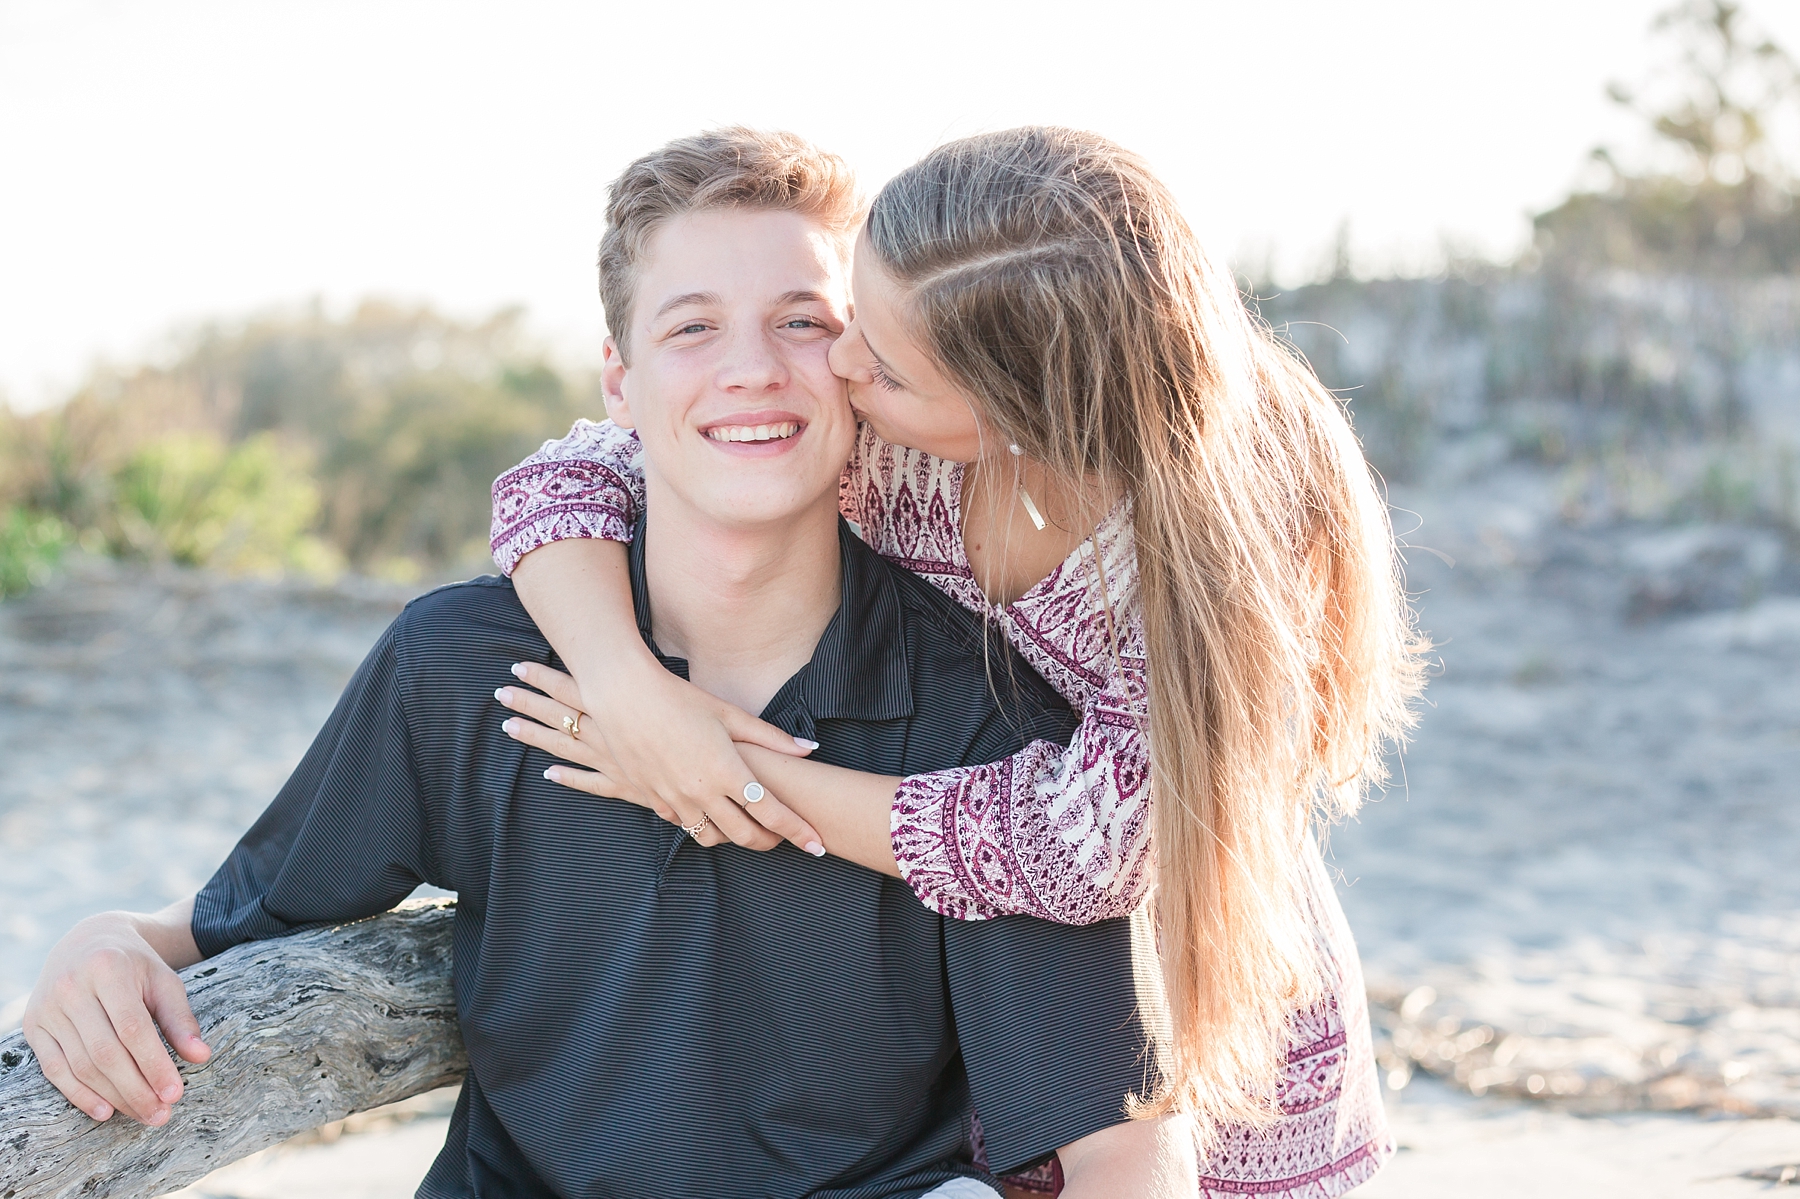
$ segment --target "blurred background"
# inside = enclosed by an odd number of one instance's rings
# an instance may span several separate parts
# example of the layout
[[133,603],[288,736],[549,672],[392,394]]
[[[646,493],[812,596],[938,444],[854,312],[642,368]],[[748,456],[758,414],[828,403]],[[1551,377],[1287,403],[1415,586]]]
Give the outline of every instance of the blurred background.
[[[380,627],[422,586],[484,571],[490,478],[599,404],[593,372],[602,333],[592,271],[605,183],[633,157],[674,136],[728,121],[795,129],[850,157],[872,187],[944,138],[1036,121],[1093,127],[1148,155],[1259,310],[1344,397],[1392,502],[1412,590],[1441,657],[1420,729],[1388,792],[1330,841],[1370,979],[1384,1078],[1404,1151],[1368,1195],[1537,1193],[1551,1176],[1570,1194],[1737,1193],[1793,1180],[1800,1155],[1800,352],[1800,5],[1646,0],[1459,6],[1407,2],[1218,4],[915,3],[891,10],[459,3],[0,3],[0,862],[0,1028],[14,1023],[46,949],[76,917],[104,907],[156,907],[199,886],[279,786]],[[218,1195],[410,1194],[433,1148],[431,1115],[403,1130],[295,1150],[210,1185]]]

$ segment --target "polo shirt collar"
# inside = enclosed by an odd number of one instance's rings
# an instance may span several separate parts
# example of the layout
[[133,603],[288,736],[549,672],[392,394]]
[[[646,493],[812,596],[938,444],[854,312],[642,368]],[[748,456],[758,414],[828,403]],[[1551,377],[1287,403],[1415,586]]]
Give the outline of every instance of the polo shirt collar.
[[[799,735],[810,735],[812,720],[895,720],[911,716],[914,708],[898,585],[887,566],[840,517],[838,524],[840,556],[840,605],[818,642],[808,663],[779,689],[761,716]],[[646,514],[640,511],[628,550],[629,569],[637,627],[646,644],[664,666],[685,679],[688,675],[688,661],[665,654],[655,645],[644,562]]]

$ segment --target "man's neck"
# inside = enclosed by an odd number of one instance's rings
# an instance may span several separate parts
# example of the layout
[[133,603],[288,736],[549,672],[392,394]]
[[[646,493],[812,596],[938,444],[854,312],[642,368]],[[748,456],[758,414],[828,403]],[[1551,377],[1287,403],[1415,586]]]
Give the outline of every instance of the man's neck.
[[769,525],[725,526],[699,514],[652,480],[648,487],[644,556],[645,576],[656,644],[666,654],[687,659],[692,683],[756,716],[785,682],[810,660],[820,637],[841,604],[841,569],[836,496],[825,497],[817,508]]

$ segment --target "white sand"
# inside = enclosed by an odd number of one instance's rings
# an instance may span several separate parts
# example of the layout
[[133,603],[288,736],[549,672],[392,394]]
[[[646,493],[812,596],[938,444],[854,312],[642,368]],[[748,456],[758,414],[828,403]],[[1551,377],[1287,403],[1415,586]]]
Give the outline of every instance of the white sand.
[[[1357,1194],[1370,1199],[1506,1199],[1536,1196],[1654,1199],[1724,1199],[1763,1193],[1771,1184],[1740,1175],[1800,1161],[1800,1123],[1783,1120],[1703,1120],[1680,1116],[1572,1117],[1527,1104],[1473,1100],[1433,1083],[1414,1083],[1389,1108],[1402,1149],[1386,1170]],[[440,1147],[448,1121],[434,1117],[388,1131],[346,1136],[332,1144],[270,1150],[218,1171],[179,1194],[197,1199],[409,1199]]]
[[[1453,488],[1394,496],[1424,519],[1408,539],[1454,557],[1456,568],[1414,551],[1408,573],[1445,664],[1396,788],[1331,840],[1372,987],[1391,997],[1433,988],[1416,1026],[1432,1036],[1488,1027],[1510,1070],[1635,1087],[1673,1078],[1744,1111],[1800,1115],[1800,643],[1794,567],[1738,607],[1622,622],[1630,592],[1696,555],[1710,533],[1565,529],[1544,478],[1503,470]],[[48,591],[0,606],[0,1027],[13,1017],[47,947],[77,916],[108,906],[155,907],[199,886],[267,802],[328,712],[342,683],[403,598],[396,593],[270,586],[88,564]],[[1735,1175],[1800,1160],[1797,1125],[1773,1119],[1711,1121],[1700,1114],[1579,1118],[1545,1104],[1476,1100],[1420,1077],[1390,1099],[1405,1150],[1366,1195],[1730,1195],[1769,1185]],[[442,1138],[442,1123],[425,1122],[268,1155],[212,1176],[207,1191],[223,1196],[410,1194]]]

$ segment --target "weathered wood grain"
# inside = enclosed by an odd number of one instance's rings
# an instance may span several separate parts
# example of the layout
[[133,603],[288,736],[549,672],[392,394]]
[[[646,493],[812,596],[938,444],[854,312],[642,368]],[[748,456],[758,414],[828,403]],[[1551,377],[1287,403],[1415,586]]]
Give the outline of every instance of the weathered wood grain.
[[205,1066],[180,1063],[187,1090],[167,1126],[149,1130],[120,1114],[100,1125],[72,1107],[45,1079],[21,1032],[0,1040],[0,1199],[145,1199],[178,1188],[229,1162],[323,1124],[457,1081],[468,1067],[458,1030],[450,974],[454,901],[427,899],[361,922],[238,947],[182,972],[194,1010],[213,1055]]

